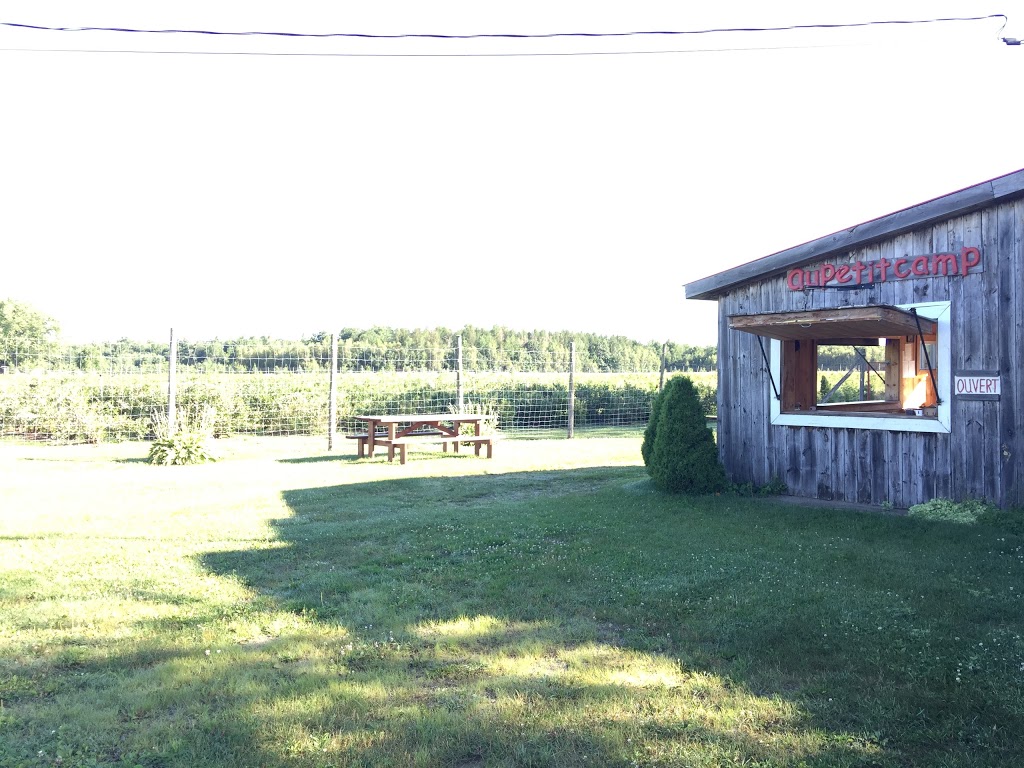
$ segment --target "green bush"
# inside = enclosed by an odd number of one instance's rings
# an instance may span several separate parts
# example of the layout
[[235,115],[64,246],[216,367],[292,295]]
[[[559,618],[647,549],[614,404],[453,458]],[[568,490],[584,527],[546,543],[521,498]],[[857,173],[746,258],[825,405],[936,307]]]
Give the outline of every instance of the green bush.
[[747,482],[742,484],[732,484],[731,491],[736,494],[742,496],[773,496],[786,495],[788,492],[788,486],[779,476],[773,476],[769,482],[763,485],[759,486],[751,482]]
[[984,501],[971,499],[960,502],[956,502],[945,498],[937,498],[926,502],[912,506],[908,511],[909,516],[927,520],[952,522],[963,524],[975,524],[979,522],[979,518],[991,510],[993,506]]
[[719,458],[713,435],[706,425],[706,418],[697,389],[687,377],[673,377],[668,382],[652,408],[652,419],[645,434],[646,454],[642,445],[641,451],[652,480],[662,490],[675,493],[704,494],[723,491],[729,486]]
[[654,398],[651,405],[651,413],[644,435],[641,447],[641,453],[645,466],[650,467],[654,444],[657,433],[658,425],[663,408],[664,400],[663,393],[659,393]]
[[693,382],[698,395],[701,407],[705,416],[715,416],[717,413],[717,386],[699,382]]
[[[155,435],[150,413],[167,408],[167,376],[156,374],[59,373],[0,376],[0,436],[60,442],[100,442],[124,440],[152,440]],[[177,403],[184,409],[211,407],[217,412],[211,433],[216,437],[249,434],[270,435],[325,434],[329,417],[329,381],[326,374],[228,374],[185,371],[177,380]],[[491,406],[504,431],[565,429],[568,420],[569,392],[564,374],[520,374],[496,372],[466,374],[464,397]],[[362,413],[445,412],[458,397],[454,378],[447,372],[354,374],[342,375],[338,384],[338,429],[358,431],[362,426],[352,418]],[[658,379],[657,374],[582,374],[576,380],[574,415],[576,430],[626,426],[638,429],[649,422]],[[694,383],[707,415],[714,414],[716,391],[713,375]]]
[[988,501],[973,499],[957,502],[944,498],[937,498],[911,507],[908,512],[909,516],[927,520],[949,522],[970,525],[978,524],[1003,529],[1018,535],[1024,535],[1024,509],[1001,509]]

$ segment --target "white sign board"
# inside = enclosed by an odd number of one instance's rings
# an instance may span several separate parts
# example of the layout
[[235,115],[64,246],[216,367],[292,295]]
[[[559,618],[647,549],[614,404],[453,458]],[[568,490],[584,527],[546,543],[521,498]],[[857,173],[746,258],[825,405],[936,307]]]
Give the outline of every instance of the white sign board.
[[954,375],[954,396],[963,399],[984,399],[998,400],[1001,393],[1001,379],[998,372],[966,371]]

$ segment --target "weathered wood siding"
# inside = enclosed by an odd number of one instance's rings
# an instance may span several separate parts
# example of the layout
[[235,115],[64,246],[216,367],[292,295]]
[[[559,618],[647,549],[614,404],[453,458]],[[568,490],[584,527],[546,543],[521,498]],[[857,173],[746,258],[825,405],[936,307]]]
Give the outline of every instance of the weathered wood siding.
[[[851,291],[819,290],[789,291],[783,275],[740,286],[719,299],[719,349],[718,432],[721,457],[733,481],[763,484],[776,476],[784,480],[793,494],[825,499],[907,507],[935,497],[986,498],[1007,506],[1024,505],[1024,292],[1024,200],[1017,199],[826,259],[833,264],[848,258],[862,261],[958,251],[965,246],[981,248],[984,271],[957,278],[936,277],[887,281]],[[822,309],[873,304],[896,305],[932,301],[951,301],[951,362],[953,370],[999,370],[1002,393],[999,401],[970,401],[952,397],[950,435],[840,428],[773,426],[770,420],[771,384],[756,336],[728,329],[728,315],[737,314]]]

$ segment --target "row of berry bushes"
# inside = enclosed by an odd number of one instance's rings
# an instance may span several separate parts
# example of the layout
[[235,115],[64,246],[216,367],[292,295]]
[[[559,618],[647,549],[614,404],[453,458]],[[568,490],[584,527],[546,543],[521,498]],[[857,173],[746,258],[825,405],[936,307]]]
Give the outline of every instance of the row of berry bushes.
[[[157,375],[23,374],[0,377],[0,436],[59,442],[94,442],[153,439],[155,416],[167,412],[167,380]],[[329,380],[322,374],[212,374],[182,378],[176,385],[176,402],[180,408],[197,412],[212,408],[214,435],[304,435],[325,434],[329,417]],[[463,401],[470,407],[496,416],[497,428],[510,433],[567,428],[570,390],[564,376],[480,374],[467,376],[463,384]],[[338,385],[338,430],[358,430],[354,416],[364,413],[447,412],[458,402],[458,390],[450,374],[373,374],[342,375]],[[575,382],[574,422],[576,428],[645,427],[658,383],[657,374],[590,374]],[[715,415],[714,383],[696,383],[706,414]]]

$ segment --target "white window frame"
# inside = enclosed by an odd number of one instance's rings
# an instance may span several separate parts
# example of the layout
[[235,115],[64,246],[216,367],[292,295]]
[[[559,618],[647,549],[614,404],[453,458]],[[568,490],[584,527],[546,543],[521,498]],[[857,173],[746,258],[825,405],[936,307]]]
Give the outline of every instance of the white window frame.
[[[847,414],[826,414],[818,412],[782,413],[780,400],[770,394],[771,424],[783,426],[805,426],[946,434],[950,433],[951,413],[951,358],[950,301],[897,305],[902,310],[916,309],[921,316],[935,320],[937,324],[937,360],[932,363],[936,366],[938,404],[936,418],[918,417],[893,417]],[[772,338],[770,348],[771,375],[776,382],[782,383],[781,369],[782,343]]]

